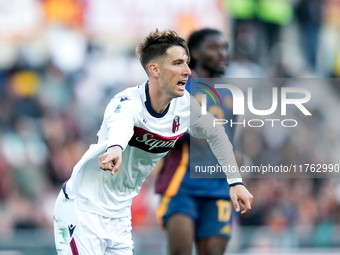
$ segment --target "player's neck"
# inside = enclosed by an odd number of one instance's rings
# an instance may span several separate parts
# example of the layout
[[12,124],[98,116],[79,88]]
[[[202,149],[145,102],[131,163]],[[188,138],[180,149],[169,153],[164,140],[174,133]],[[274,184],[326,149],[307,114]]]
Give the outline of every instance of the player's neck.
[[159,113],[163,113],[166,110],[170,103],[171,99],[169,98],[160,90],[158,85],[157,84],[153,84],[153,83],[150,79],[149,84],[149,93],[151,106],[155,112]]

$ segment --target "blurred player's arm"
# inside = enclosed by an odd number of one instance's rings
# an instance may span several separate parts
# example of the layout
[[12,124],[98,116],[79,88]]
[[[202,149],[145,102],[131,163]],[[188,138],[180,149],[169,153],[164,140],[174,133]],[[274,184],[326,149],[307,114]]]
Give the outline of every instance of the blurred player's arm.
[[245,214],[251,209],[251,204],[253,197],[249,191],[243,186],[242,178],[238,170],[238,166],[234,154],[232,145],[222,125],[213,126],[215,117],[209,113],[203,116],[200,112],[200,107],[197,101],[192,97],[191,104],[191,123],[189,131],[190,135],[202,139],[206,139],[211,149],[221,166],[226,166],[230,170],[226,172],[227,176],[227,180],[230,187],[231,198],[235,209],[238,213],[241,210],[240,205],[244,210],[240,213]]

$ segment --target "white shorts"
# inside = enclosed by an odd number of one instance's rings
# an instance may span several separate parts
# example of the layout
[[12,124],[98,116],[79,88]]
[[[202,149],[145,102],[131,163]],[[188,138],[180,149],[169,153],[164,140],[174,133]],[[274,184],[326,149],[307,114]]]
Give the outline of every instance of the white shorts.
[[79,210],[76,205],[75,200],[67,199],[61,190],[56,202],[54,214],[54,234],[57,253],[60,255],[133,255],[133,244],[131,232],[131,217],[129,216],[118,218],[110,218]]

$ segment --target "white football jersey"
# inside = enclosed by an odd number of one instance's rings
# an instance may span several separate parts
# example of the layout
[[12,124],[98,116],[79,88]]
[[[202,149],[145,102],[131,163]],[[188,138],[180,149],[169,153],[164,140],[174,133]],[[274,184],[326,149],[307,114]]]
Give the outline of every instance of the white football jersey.
[[[195,137],[207,139],[214,153],[221,165],[226,164],[237,166],[229,140],[223,128],[206,127],[208,122],[205,118],[212,118],[212,116],[201,116],[197,101],[192,102],[192,98],[186,90],[184,96],[173,99],[167,109],[161,114],[154,111],[151,106],[148,90],[148,82],[141,85],[127,89],[116,95],[107,106],[102,124],[98,134],[98,143],[91,146],[74,168],[71,177],[64,188],[64,192],[71,199],[76,199],[79,209],[112,218],[129,216],[132,200],[139,192],[144,181],[160,159],[172,148],[176,142],[188,129]],[[123,148],[122,161],[118,171],[112,176],[110,171],[105,171],[99,168],[98,158],[112,145],[118,145]],[[229,183],[242,181],[236,173],[232,179],[228,179]]]

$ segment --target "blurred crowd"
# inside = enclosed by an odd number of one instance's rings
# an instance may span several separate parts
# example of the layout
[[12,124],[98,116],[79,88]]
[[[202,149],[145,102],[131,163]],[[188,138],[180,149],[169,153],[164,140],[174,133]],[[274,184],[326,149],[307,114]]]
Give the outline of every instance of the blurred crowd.
[[[312,118],[303,118],[297,111],[293,117],[299,119],[299,129],[241,128],[235,141],[238,150],[242,152],[244,164],[270,163],[274,165],[314,163],[339,164],[340,140],[339,120],[336,116],[340,105],[340,87],[336,79],[340,74],[340,1],[334,0],[224,0],[204,1],[171,1],[171,12],[188,10],[177,17],[177,24],[157,18],[159,23],[146,19],[142,12],[161,2],[152,0],[144,1],[144,7],[138,13],[135,8],[131,15],[139,15],[141,24],[137,25],[124,19],[134,18],[124,12],[132,1],[114,1],[68,0],[0,0],[0,238],[8,237],[21,229],[52,228],[52,219],[55,200],[63,182],[69,178],[73,167],[91,143],[95,142],[105,107],[115,93],[127,87],[145,82],[146,76],[134,53],[135,44],[147,33],[146,29],[169,26],[185,36],[195,29],[216,24],[226,35],[230,43],[230,58],[226,73],[227,77],[244,78],[284,78],[280,86],[290,86],[289,79],[318,78],[320,83],[305,82],[303,86],[311,90],[312,95],[318,95],[311,103]],[[245,183],[255,197],[250,215],[235,218],[235,223],[244,226],[267,226],[269,233],[255,233],[248,243],[252,246],[305,247],[314,246],[323,247],[340,246],[340,178],[281,178],[277,179],[255,178],[246,174]],[[153,183],[156,172],[147,180],[139,196],[133,202],[133,227],[156,225],[155,213],[158,201],[154,194]],[[197,19],[200,10],[207,5],[214,9],[209,13],[217,19]],[[103,19],[92,23],[88,13],[107,13]],[[99,31],[93,27],[106,21],[117,29],[110,32],[110,28],[106,27]],[[135,35],[126,24],[130,24],[132,31],[143,29],[144,35]],[[120,18],[110,18],[109,9]],[[26,15],[18,16],[21,9],[26,9]]]

